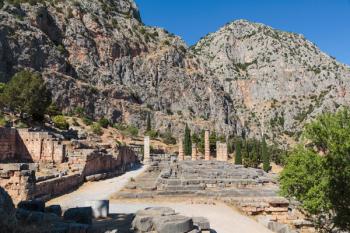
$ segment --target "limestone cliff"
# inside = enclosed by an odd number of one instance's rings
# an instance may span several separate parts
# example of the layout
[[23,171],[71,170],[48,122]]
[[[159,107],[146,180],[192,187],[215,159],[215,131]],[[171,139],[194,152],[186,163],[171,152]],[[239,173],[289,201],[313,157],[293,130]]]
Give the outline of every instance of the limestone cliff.
[[325,110],[333,110],[340,105],[348,103],[349,78],[350,74],[349,68],[323,53],[315,46],[300,35],[278,31],[266,26],[245,21],[236,21],[207,36],[190,49],[180,38],[162,29],[146,26],[142,23],[139,11],[132,0],[113,0],[39,1],[35,4],[23,3],[19,5],[10,5],[6,1],[0,12],[0,81],[7,81],[16,71],[27,68],[42,72],[58,106],[66,112],[72,111],[77,107],[83,107],[88,116],[96,118],[106,116],[115,122],[123,122],[145,128],[148,111],[152,114],[153,127],[162,130],[170,128],[176,136],[182,131],[186,121],[192,129],[210,128],[225,134],[241,133],[243,127],[252,136],[260,135],[264,132],[282,142],[292,143],[301,127],[308,119]]
[[199,58],[210,70],[233,100],[237,116],[252,136],[264,133],[280,142],[290,143],[297,139],[303,125],[311,118],[324,111],[333,111],[342,105],[349,105],[350,96],[348,91],[350,87],[350,68],[338,62],[333,58],[322,52],[312,43],[299,34],[280,31],[264,25],[243,20],[238,20],[225,26],[218,31],[207,36],[198,42],[192,49]]
[[26,4],[15,6],[6,3],[0,12],[0,69],[2,80],[7,80],[17,71],[23,68],[30,68],[43,73],[54,95],[55,102],[67,112],[77,107],[83,107],[88,115],[95,118],[106,116],[115,122],[124,122],[141,127],[145,126],[147,112],[152,112],[154,127],[160,129],[171,128],[176,135],[184,126],[186,121],[194,128],[213,127],[228,134],[234,132],[236,127],[231,99],[216,80],[207,75],[198,59],[188,50],[186,44],[179,38],[162,29],[144,26],[140,19],[139,12],[133,1],[125,0],[80,0],[78,1],[55,1],[44,4],[38,3],[34,5]]

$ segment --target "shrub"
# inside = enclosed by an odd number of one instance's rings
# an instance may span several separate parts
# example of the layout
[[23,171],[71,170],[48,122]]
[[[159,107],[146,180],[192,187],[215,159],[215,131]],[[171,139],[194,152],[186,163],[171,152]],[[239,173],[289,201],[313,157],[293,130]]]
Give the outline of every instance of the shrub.
[[152,139],[156,139],[158,136],[158,132],[155,130],[149,130],[151,131],[147,131],[145,134],[145,135],[150,137]]
[[7,121],[4,116],[0,115],[0,127],[2,127],[6,126],[8,122]]
[[84,117],[83,120],[83,122],[84,124],[89,126],[92,125],[93,121],[89,118],[88,117]]
[[163,141],[165,144],[174,145],[177,143],[176,139],[172,136],[171,132],[168,130],[167,132],[162,135]]
[[137,130],[139,129],[132,125],[129,126],[123,131],[127,134],[133,136],[137,136],[139,131]]
[[74,110],[74,115],[81,117],[83,117],[85,113],[85,111],[83,107],[76,107]]
[[101,135],[103,134],[103,131],[99,123],[95,123],[91,125],[91,129],[94,134]]
[[106,128],[108,127],[110,123],[109,120],[103,117],[97,122],[99,123],[101,127]]
[[53,122],[56,127],[62,130],[68,130],[69,128],[69,124],[66,120],[64,116],[60,115],[56,115],[58,116],[54,116],[52,119]]

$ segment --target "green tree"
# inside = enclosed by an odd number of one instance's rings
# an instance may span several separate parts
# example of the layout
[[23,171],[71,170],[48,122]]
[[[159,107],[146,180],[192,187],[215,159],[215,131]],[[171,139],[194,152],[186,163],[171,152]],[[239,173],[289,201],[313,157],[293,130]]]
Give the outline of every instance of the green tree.
[[33,119],[38,120],[43,119],[44,114],[49,106],[51,102],[51,93],[48,91],[42,78],[39,74],[28,71],[21,71],[13,76],[11,80],[7,83],[3,91],[0,96],[1,102],[4,106],[8,108],[14,112],[20,113],[21,117],[25,113],[33,117]]
[[4,90],[6,85],[5,83],[0,82],[0,94],[3,93]]
[[235,164],[240,165],[242,164],[242,158],[241,149],[242,143],[241,139],[236,139],[235,146]]
[[184,143],[183,141],[184,147],[184,151],[185,155],[191,155],[192,149],[191,132],[187,124],[186,123],[184,138]]
[[301,202],[304,208],[310,213],[316,216],[316,221],[321,228],[337,228],[344,231],[350,231],[350,154],[350,116],[348,108],[333,114],[327,113],[318,117],[315,121],[306,126],[303,135],[304,143],[295,149],[288,158],[285,168],[280,177],[281,189],[282,194],[288,197],[294,197]]
[[209,138],[210,151],[211,153],[215,153],[216,151],[217,136],[216,131],[214,131],[210,133]]
[[268,150],[266,142],[265,135],[264,135],[262,140],[261,147],[261,154],[263,162],[263,169],[266,173],[267,172],[270,170],[270,157],[268,151]]
[[199,140],[197,144],[198,151],[202,153],[204,153],[205,145],[205,132],[206,131],[202,130],[199,135]]
[[151,120],[150,113],[148,113],[147,117],[147,121],[146,132],[148,132],[152,130],[151,124]]

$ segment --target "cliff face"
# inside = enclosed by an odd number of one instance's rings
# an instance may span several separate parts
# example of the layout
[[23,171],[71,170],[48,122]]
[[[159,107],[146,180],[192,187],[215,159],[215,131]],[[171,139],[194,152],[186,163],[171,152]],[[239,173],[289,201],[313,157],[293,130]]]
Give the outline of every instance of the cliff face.
[[203,63],[210,69],[232,99],[241,123],[248,128],[251,135],[258,135],[264,133],[280,142],[290,143],[296,139],[303,125],[311,118],[324,111],[333,111],[341,105],[349,105],[350,96],[348,91],[350,86],[350,70],[348,66],[343,65],[319,50],[314,44],[306,40],[302,35],[275,30],[267,26],[242,20],[238,20],[225,26],[218,31],[207,36],[197,43],[193,50]]
[[62,1],[57,0],[33,5],[24,3],[17,7],[6,3],[0,11],[0,81],[7,81],[16,71],[27,68],[42,72],[58,106],[68,113],[78,107],[84,107],[87,115],[96,118],[105,116],[116,122],[124,122],[144,128],[148,111],[152,114],[153,127],[162,130],[170,128],[176,136],[182,131],[186,122],[195,130],[207,128],[214,129],[223,134],[241,133],[243,126],[251,136],[259,135],[263,132],[280,141],[291,142],[301,127],[308,119],[325,110],[333,110],[340,105],[349,103],[349,67],[341,64],[320,51],[312,44],[299,35],[278,31],[266,26],[245,21],[235,21],[201,40],[190,50],[180,38],[162,29],[145,26],[141,21],[139,11],[132,0],[90,0]]
[[55,1],[44,5],[39,3],[35,5],[22,4],[18,8],[6,3],[0,13],[0,68],[2,80],[7,80],[17,71],[23,68],[30,68],[42,72],[54,95],[55,102],[66,111],[70,111],[77,107],[83,107],[89,116],[97,118],[105,116],[116,122],[122,121],[144,128],[147,113],[152,112],[154,127],[160,129],[171,128],[176,135],[188,121],[191,127],[198,129],[209,127],[228,133],[234,132],[236,127],[231,99],[216,80],[207,75],[199,61],[187,48],[186,44],[179,38],[159,28],[146,27],[140,20],[139,12],[133,1],[123,0],[114,1],[80,0],[78,1]]

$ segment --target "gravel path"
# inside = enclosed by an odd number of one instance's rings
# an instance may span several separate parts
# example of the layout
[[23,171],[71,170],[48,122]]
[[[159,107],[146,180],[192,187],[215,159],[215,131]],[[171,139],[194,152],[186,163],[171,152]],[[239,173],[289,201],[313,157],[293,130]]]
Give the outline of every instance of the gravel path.
[[[249,217],[243,215],[224,204],[209,205],[201,204],[192,204],[184,202],[172,203],[147,203],[139,202],[135,203],[131,202],[130,203],[114,200],[110,204],[110,213],[120,213],[127,214],[134,213],[138,210],[148,207],[157,206],[171,207],[181,214],[190,217],[195,216],[199,216],[208,218],[213,229],[218,233],[273,233]],[[128,172],[121,176],[99,182],[85,183],[82,187],[75,191],[52,200],[47,203],[49,205],[56,204],[60,204],[63,209],[74,207],[80,207],[85,206],[85,201],[92,200],[96,200],[109,199],[110,196],[124,187],[131,178],[139,175],[145,171],[146,167],[144,167]]]
[[60,204],[63,209],[75,207],[80,207],[84,206],[86,201],[91,200],[101,200],[108,199],[111,195],[120,190],[128,183],[130,179],[136,177],[141,174],[146,170],[146,165],[127,172],[120,176],[113,178],[96,182],[84,183],[80,188],[75,191],[70,193],[51,200],[46,205]]

